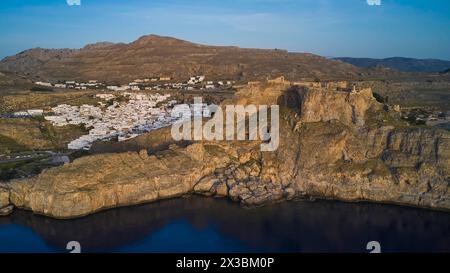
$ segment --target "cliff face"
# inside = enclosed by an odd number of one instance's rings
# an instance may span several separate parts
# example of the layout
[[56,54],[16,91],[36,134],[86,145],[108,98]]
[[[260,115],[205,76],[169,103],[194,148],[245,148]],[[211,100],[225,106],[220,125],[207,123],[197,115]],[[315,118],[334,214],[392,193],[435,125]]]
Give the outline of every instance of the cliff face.
[[307,123],[325,121],[338,120],[345,125],[357,125],[362,126],[365,122],[365,114],[370,107],[376,107],[375,100],[370,89],[362,91],[357,94],[340,91],[332,91],[332,95],[328,90],[317,90],[314,92],[310,92],[306,90],[298,91],[300,104],[298,108],[301,117],[301,121]]
[[[279,104],[281,108],[280,117],[280,146],[275,152],[261,152],[259,142],[197,142],[185,148],[173,145],[148,157],[147,151],[97,155],[81,158],[70,164],[47,170],[37,177],[27,180],[16,180],[0,187],[1,197],[0,208],[12,204],[38,213],[60,218],[77,217],[108,208],[158,200],[194,192],[210,196],[226,196],[245,205],[258,205],[285,200],[310,197],[335,199],[349,201],[369,201],[393,203],[446,210],[450,209],[450,134],[445,131],[423,128],[410,128],[395,119],[374,99],[369,90],[355,93],[348,93],[317,89],[305,89],[280,85],[251,86],[238,92],[235,99],[224,103],[255,104]],[[159,141],[162,146],[168,141],[165,133],[157,132],[162,136]],[[152,137],[152,147],[159,140]]]
[[299,165],[304,167],[291,167],[301,169],[294,175],[296,191],[303,191],[308,195],[353,201],[364,200],[396,203],[435,208],[448,208],[450,200],[448,193],[450,180],[448,176],[449,166],[448,155],[450,151],[448,143],[449,139],[448,133],[434,132],[419,129],[415,130],[399,131],[390,128],[354,134],[350,134],[341,129],[327,127],[322,132],[335,134],[333,140],[324,145],[324,136],[311,133],[300,141],[300,147],[298,153],[303,156]]
[[[393,119],[373,97],[369,89],[354,93],[337,92],[324,90],[314,90],[291,88],[278,99],[279,104],[286,106],[282,113],[280,147],[275,153],[262,153],[260,160],[261,164],[260,183],[270,185],[279,185],[287,198],[294,196],[311,196],[352,201],[364,200],[404,204],[425,207],[448,209],[450,204],[449,188],[450,152],[449,142],[450,136],[449,132],[422,128],[407,128],[399,121]],[[243,203],[258,204],[266,202],[278,195],[266,194],[263,190],[259,198],[243,199]]]
[[[202,161],[191,152],[194,146],[184,150],[177,149],[169,150],[158,156],[148,156],[147,152],[99,155],[80,159],[61,168],[48,169],[36,178],[25,181],[14,181],[8,184],[10,191],[9,200],[17,207],[29,208],[38,213],[64,218],[89,214],[102,209],[151,201],[161,199],[175,197],[189,192],[197,181],[207,173],[220,166],[221,162],[210,161],[210,166],[202,166]],[[178,168],[173,168],[175,162]]]

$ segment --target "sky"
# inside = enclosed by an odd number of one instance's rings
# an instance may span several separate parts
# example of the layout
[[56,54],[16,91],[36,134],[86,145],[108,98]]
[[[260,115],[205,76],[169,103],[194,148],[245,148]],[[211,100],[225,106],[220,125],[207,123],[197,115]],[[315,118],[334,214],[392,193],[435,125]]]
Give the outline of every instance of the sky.
[[[0,58],[18,53],[23,50],[35,47],[54,48],[81,48],[87,44],[101,41],[122,42],[129,43],[143,35],[152,34],[176,37],[194,42],[212,45],[231,45],[255,48],[273,48],[286,49],[293,52],[308,52],[328,57],[364,57],[381,58],[397,56],[420,58],[436,58],[450,60],[450,1],[444,0],[186,0],[0,0]],[[66,2],[81,2],[81,5],[70,5]]]

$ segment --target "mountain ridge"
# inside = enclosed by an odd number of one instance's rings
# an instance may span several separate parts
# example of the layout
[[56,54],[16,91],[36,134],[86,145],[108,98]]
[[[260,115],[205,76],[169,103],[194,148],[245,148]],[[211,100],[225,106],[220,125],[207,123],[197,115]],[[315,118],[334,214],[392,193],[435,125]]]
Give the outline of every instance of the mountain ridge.
[[382,66],[388,68],[393,69],[404,72],[440,72],[450,68],[450,61],[443,60],[430,58],[425,59],[421,59],[401,57],[392,57],[380,59],[372,58],[363,58],[341,57],[333,58],[331,59],[335,60],[339,60],[356,66],[362,68],[372,68]]
[[352,78],[363,73],[360,69],[345,63],[328,59],[311,53],[297,53],[276,49],[264,49],[244,48],[233,46],[214,46],[199,44],[171,37],[155,35],[145,35],[130,43],[115,43],[105,42],[89,44],[80,49],[51,49],[35,48],[24,51],[16,55],[4,58],[0,63],[0,71],[9,72],[28,76],[36,80],[41,79],[52,81],[63,80],[84,80],[95,79],[105,81],[127,82],[137,78],[156,76],[169,76],[177,80],[185,80],[192,75],[205,75],[211,79],[232,79],[240,81],[262,80],[270,76],[278,76],[283,75],[291,80],[305,79]]

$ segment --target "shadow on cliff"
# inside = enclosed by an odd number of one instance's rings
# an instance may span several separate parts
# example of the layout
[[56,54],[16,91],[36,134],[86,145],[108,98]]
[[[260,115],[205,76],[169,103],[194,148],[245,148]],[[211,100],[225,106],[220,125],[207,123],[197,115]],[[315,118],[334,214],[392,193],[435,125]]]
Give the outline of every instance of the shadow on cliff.
[[299,92],[307,90],[306,89],[306,87],[294,86],[292,86],[283,92],[281,96],[277,98],[277,104],[283,107],[286,107],[294,112],[299,115],[301,115],[301,110],[300,106],[302,102]]

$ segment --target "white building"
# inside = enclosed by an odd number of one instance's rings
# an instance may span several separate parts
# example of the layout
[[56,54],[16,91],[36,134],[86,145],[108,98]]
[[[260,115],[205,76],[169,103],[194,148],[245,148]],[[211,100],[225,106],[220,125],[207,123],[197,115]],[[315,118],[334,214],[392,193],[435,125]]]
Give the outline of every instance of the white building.
[[119,86],[107,86],[106,88],[109,90],[116,91],[119,89]]
[[196,76],[194,77],[190,77],[189,81],[188,79],[188,84],[193,85],[201,83],[205,80],[205,76]]
[[52,87],[52,84],[51,83],[38,81],[39,82],[35,82],[36,85],[44,86],[48,87]]
[[30,116],[28,112],[26,111],[18,111],[20,112],[16,112],[12,115],[15,117],[26,117]]
[[114,99],[116,96],[112,94],[96,94],[96,97],[101,99],[108,100]]
[[42,109],[32,109],[27,111],[30,116],[42,116],[44,112]]

